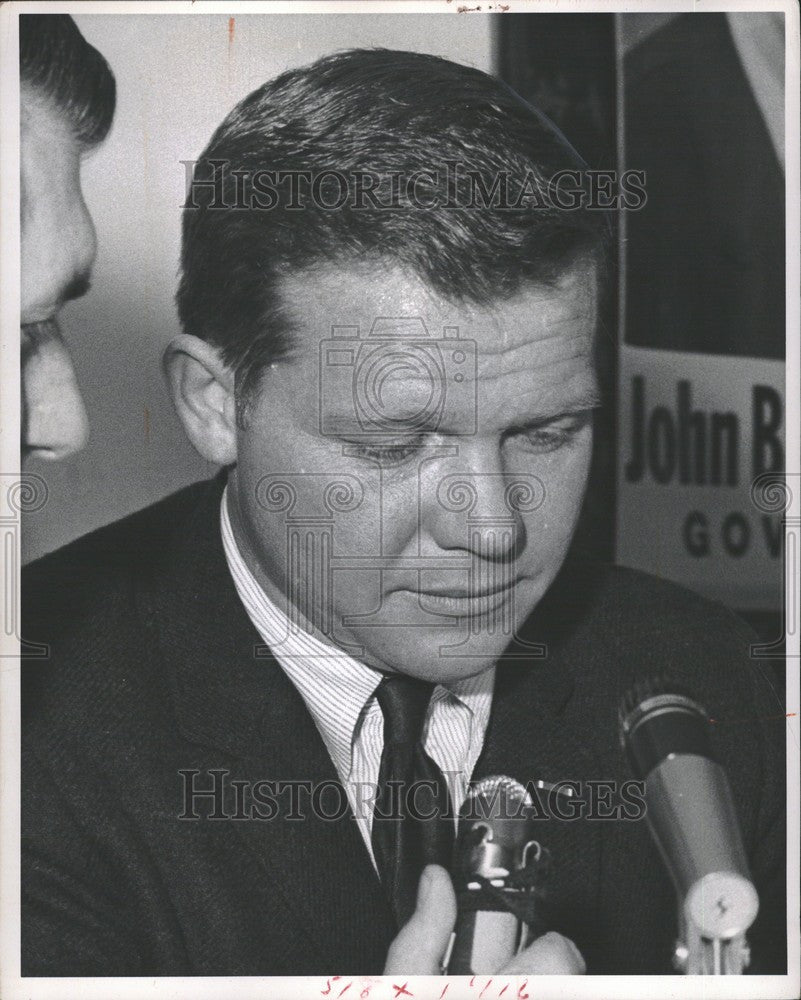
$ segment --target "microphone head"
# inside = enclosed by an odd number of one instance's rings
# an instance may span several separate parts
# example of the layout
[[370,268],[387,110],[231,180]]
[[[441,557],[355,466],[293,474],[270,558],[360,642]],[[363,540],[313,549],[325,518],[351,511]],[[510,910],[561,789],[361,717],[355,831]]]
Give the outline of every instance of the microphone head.
[[618,713],[621,740],[636,725],[643,713],[658,705],[674,702],[684,705],[689,709],[693,708],[706,717],[704,710],[694,699],[689,689],[681,682],[664,673],[647,678],[638,680],[628,690],[620,701]]
[[619,707],[619,736],[622,747],[626,752],[637,778],[643,778],[662,760],[670,754],[685,753],[713,758],[709,736],[709,721],[707,712],[692,696],[686,686],[665,674],[636,682],[624,695]]
[[490,877],[502,870],[508,873],[526,864],[525,848],[533,838],[533,825],[530,813],[533,803],[525,788],[518,782],[506,776],[491,776],[478,782],[471,787],[460,812],[459,833],[456,848],[456,867],[462,874],[477,873]]
[[479,781],[472,785],[467,794],[465,803],[475,804],[482,801],[486,802],[495,815],[502,806],[517,808],[532,806],[531,799],[523,785],[508,776],[493,775]]
[[620,707],[621,716],[627,714],[643,701],[654,696],[669,694],[678,694],[692,699],[692,694],[684,683],[666,673],[660,673],[646,678],[641,678],[632,684],[621,700]]

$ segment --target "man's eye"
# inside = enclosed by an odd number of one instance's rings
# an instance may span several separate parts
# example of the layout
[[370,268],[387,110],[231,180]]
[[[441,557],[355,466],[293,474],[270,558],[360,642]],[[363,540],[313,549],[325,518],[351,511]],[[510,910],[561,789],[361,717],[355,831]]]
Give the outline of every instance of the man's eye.
[[525,432],[525,445],[539,453],[545,453],[557,450],[572,438],[573,434],[560,428],[534,428]]
[[422,440],[419,436],[415,436],[396,441],[355,442],[346,442],[346,454],[378,462],[385,466],[399,465],[411,457],[419,450]]
[[524,447],[539,454],[549,453],[571,443],[576,436],[589,422],[591,418],[591,412],[568,417],[562,417],[552,421],[520,429],[515,433],[515,437],[519,438]]

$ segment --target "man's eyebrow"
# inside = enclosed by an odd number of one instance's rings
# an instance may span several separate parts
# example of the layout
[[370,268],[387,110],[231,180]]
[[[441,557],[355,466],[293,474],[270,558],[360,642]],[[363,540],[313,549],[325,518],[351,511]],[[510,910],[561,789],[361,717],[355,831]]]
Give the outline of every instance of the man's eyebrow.
[[341,433],[361,435],[368,434],[371,438],[381,434],[390,435],[394,433],[407,433],[411,435],[421,433],[438,425],[438,421],[434,417],[429,421],[422,421],[415,415],[394,418],[385,415],[381,415],[382,426],[380,432],[372,425],[366,431],[362,430],[358,418],[354,415],[338,415],[331,414],[326,416],[326,425],[330,433],[337,434]]
[[64,303],[77,299],[85,295],[89,290],[91,285],[90,274],[88,271],[74,277],[66,287],[63,292],[61,298]]
[[567,399],[555,399],[535,408],[535,412],[521,422],[526,425],[573,414],[578,414],[598,409],[604,405],[604,400],[600,391],[590,390]]
[[591,390],[567,401],[560,409],[566,413],[570,413],[586,411],[597,409],[603,405],[603,400],[601,392],[597,390]]

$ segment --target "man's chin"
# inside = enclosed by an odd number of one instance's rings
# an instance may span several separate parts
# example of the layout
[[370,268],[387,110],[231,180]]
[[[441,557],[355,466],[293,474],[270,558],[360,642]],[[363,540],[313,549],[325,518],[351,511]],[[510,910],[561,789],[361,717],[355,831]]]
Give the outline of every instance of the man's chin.
[[516,634],[540,599],[546,581],[539,577],[524,582],[517,587],[512,601],[497,602],[497,607],[479,607],[479,612],[464,616],[437,614],[417,600],[411,600],[408,595],[394,593],[385,598],[379,611],[372,616],[369,624],[352,613],[348,615],[340,609],[336,643],[351,655],[377,669],[402,673],[422,679],[445,684],[481,674],[499,661],[507,650],[514,647],[516,658],[525,652],[516,640]]
[[509,644],[495,636],[490,643],[475,644],[463,629],[421,629],[388,626],[374,629],[370,635],[353,635],[350,641],[359,645],[352,655],[379,670],[401,673],[435,683],[447,684],[481,674],[495,664]]

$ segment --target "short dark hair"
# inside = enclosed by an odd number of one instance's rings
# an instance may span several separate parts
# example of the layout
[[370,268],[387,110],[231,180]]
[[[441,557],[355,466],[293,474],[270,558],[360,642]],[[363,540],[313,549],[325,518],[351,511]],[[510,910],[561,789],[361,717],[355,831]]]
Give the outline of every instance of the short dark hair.
[[41,14],[19,14],[20,80],[48,99],[68,120],[76,140],[84,147],[92,147],[105,139],[113,120],[116,98],[115,79],[104,57],[86,41],[72,18],[67,15]]
[[[587,165],[553,124],[501,81],[483,72],[431,55],[381,49],[359,49],[333,54],[303,68],[288,71],[255,90],[229,113],[196,163],[183,216],[181,277],[176,299],[183,330],[220,347],[223,360],[235,370],[239,411],[262,368],[287,350],[292,330],[280,297],[280,277],[288,271],[322,262],[392,261],[409,268],[448,300],[486,303],[511,295],[526,281],[552,282],[580,258],[603,260],[608,224],[607,213],[581,207],[569,212],[552,204],[515,208],[470,204],[455,190],[457,206],[378,208],[348,204],[332,209],[311,198],[300,211],[281,201],[265,210],[237,205],[236,176],[302,171],[341,176],[367,172],[389,184],[393,172],[407,175],[457,162],[480,175],[486,192],[499,174],[532,178],[539,191],[548,190],[553,175],[563,170],[583,170]],[[464,176],[454,184],[460,190],[475,183]],[[210,183],[218,170],[219,189]]]

